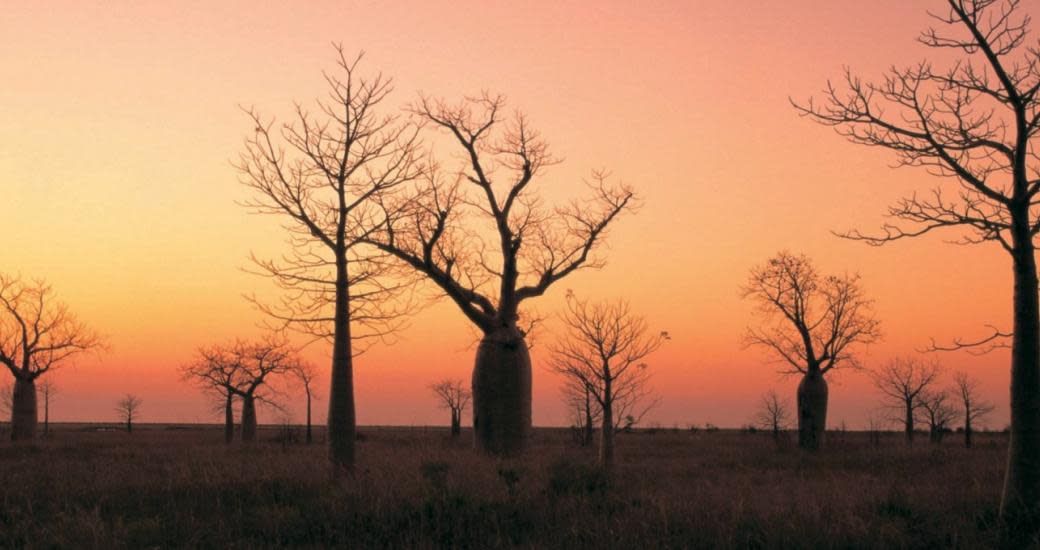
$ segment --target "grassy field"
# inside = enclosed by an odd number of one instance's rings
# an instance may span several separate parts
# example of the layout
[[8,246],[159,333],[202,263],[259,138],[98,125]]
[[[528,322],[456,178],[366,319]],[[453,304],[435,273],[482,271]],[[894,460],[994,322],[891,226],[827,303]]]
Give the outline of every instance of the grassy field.
[[980,435],[976,449],[963,449],[956,434],[936,448],[923,437],[909,450],[898,433],[883,434],[877,447],[862,433],[829,433],[828,449],[812,457],[799,452],[788,442],[779,448],[764,434],[666,430],[622,434],[618,439],[618,464],[610,475],[592,466],[595,450],[576,447],[568,430],[539,429],[529,454],[503,462],[482,456],[471,450],[468,433],[453,443],[441,429],[362,428],[357,475],[334,483],[326,474],[324,447],[283,441],[281,429],[261,429],[262,443],[223,445],[221,428],[144,426],[132,433],[93,430],[83,426],[59,426],[50,438],[33,445],[0,444],[0,544],[6,547],[67,548],[249,548],[277,546],[375,548],[593,547],[598,548],[972,548],[996,546],[998,531],[996,521],[1006,441],[1002,434]]

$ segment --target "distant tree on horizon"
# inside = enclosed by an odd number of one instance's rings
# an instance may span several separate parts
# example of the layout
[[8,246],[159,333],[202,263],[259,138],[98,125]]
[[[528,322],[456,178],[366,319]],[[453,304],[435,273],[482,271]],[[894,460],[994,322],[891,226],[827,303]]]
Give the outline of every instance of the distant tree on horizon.
[[234,407],[235,389],[238,382],[238,374],[241,367],[226,345],[209,346],[199,347],[193,359],[181,367],[181,378],[191,382],[208,394],[215,396],[217,401],[216,408],[223,410],[225,443],[229,444],[233,442],[234,436]]
[[253,341],[236,341],[226,349],[238,366],[231,392],[241,399],[241,438],[243,442],[252,442],[256,440],[257,432],[257,417],[256,408],[257,402],[262,402],[281,410],[282,406],[276,399],[277,391],[270,385],[271,377],[293,373],[299,367],[299,360],[287,341],[280,335],[272,334]]
[[291,371],[298,381],[304,392],[306,400],[306,422],[305,441],[309,446],[313,441],[312,418],[312,400],[318,398],[314,394],[314,386],[317,373],[315,366],[308,362],[300,361]]
[[929,426],[929,441],[934,444],[939,444],[957,416],[957,411],[952,403],[951,394],[943,389],[933,389],[918,397],[919,407],[915,410],[923,422]]
[[953,375],[955,385],[952,392],[960,401],[962,405],[962,413],[964,421],[964,440],[966,448],[971,448],[973,444],[974,423],[985,417],[994,410],[993,404],[982,400],[978,393],[977,381],[971,378],[965,372],[958,372]]
[[446,379],[430,385],[429,388],[439,400],[442,407],[450,410],[451,416],[451,437],[457,437],[461,432],[461,416],[463,412],[469,404],[472,396],[469,390],[465,388],[462,381],[457,379]]
[[929,193],[913,193],[890,208],[887,214],[896,221],[885,224],[877,235],[866,235],[853,229],[843,236],[878,245],[956,227],[962,244],[996,243],[1010,255],[1014,284],[1011,332],[996,330],[990,336],[973,341],[958,340],[943,349],[1010,344],[1010,442],[999,516],[1015,531],[1035,534],[1040,528],[1036,510],[1040,509],[1040,336],[1040,284],[1037,273],[1036,242],[1040,221],[1036,206],[1040,189],[1040,158],[1036,154],[1040,120],[1040,50],[1030,36],[1031,19],[1018,0],[946,0],[947,11],[931,14],[939,26],[926,29],[918,40],[948,62],[944,68],[925,60],[905,68],[892,67],[879,82],[866,82],[846,68],[839,85],[828,83],[820,101],[792,102],[800,113],[835,130],[853,143],[892,150],[900,166],[922,167],[941,182]]
[[116,411],[125,424],[127,433],[132,433],[133,422],[140,418],[140,411],[143,401],[135,395],[127,393],[117,404]]
[[816,451],[822,445],[825,432],[828,401],[828,388],[824,377],[833,369],[859,366],[853,350],[858,346],[872,343],[880,338],[879,322],[873,315],[872,302],[864,296],[859,275],[820,276],[807,256],[781,252],[763,264],[752,268],[747,282],[742,289],[743,297],[754,301],[762,318],[761,326],[748,328],[745,345],[765,348],[787,367],[779,372],[788,375],[802,375],[797,391],[797,411],[800,448]]
[[408,266],[442,291],[481,333],[472,379],[474,437],[477,447],[496,456],[516,454],[526,447],[531,429],[532,372],[526,337],[534,320],[524,309],[525,303],[546,293],[557,282],[580,269],[604,265],[596,253],[610,226],[622,213],[636,208],[635,194],[628,186],[611,184],[606,172],[594,172],[588,185],[590,196],[556,207],[547,206],[540,190],[548,167],[557,163],[547,144],[522,113],[506,114],[505,97],[484,93],[453,104],[421,95],[408,110],[428,126],[441,132],[456,150],[459,167],[443,171],[434,162],[411,194],[394,201],[384,201],[385,211],[381,228],[364,239]]
[[12,440],[30,440],[36,436],[38,416],[36,379],[60,367],[74,356],[103,346],[101,337],[76,318],[65,305],[55,299],[52,288],[41,280],[26,282],[15,276],[0,274],[0,363],[7,367],[14,379],[11,401]]
[[759,408],[756,414],[754,424],[762,429],[771,431],[774,441],[779,442],[781,433],[783,430],[787,429],[790,418],[790,401],[780,399],[775,390],[771,390],[761,397]]
[[578,431],[579,442],[583,447],[592,444],[595,424],[599,421],[602,411],[592,395],[593,389],[582,379],[574,377],[566,377],[561,387],[561,395],[565,404],[573,413],[574,426]]
[[884,365],[870,373],[875,386],[882,394],[886,401],[884,405],[887,409],[898,412],[895,417],[903,421],[905,437],[908,444],[912,444],[914,435],[915,422],[918,417],[917,411],[923,406],[922,398],[930,392],[937,383],[943,369],[938,362],[927,362],[912,356],[891,359]]
[[398,266],[372,247],[360,246],[379,224],[381,209],[375,205],[395,189],[425,173],[418,134],[419,125],[379,112],[392,89],[391,80],[378,73],[368,78],[359,72],[361,55],[349,60],[340,46],[336,46],[338,71],[324,74],[329,93],[328,99],[317,100],[317,112],[313,114],[297,103],[292,121],[277,125],[253,109],[247,111],[254,128],[236,165],[244,185],[255,193],[247,205],[252,211],[281,217],[289,236],[290,252],[277,260],[251,259],[259,274],[271,278],[285,294],[280,303],[270,304],[254,299],[258,307],[281,327],[290,328],[332,342],[327,429],[330,461],[335,472],[352,470],[355,462],[356,417],[353,372],[356,342],[382,339],[394,330],[407,307],[394,298],[411,285]]
[[50,401],[58,392],[58,387],[52,382],[54,381],[47,379],[40,384],[38,389],[43,398],[44,421],[43,426],[43,434],[45,437],[49,435],[49,417]]
[[608,466],[614,462],[614,435],[624,420],[630,428],[658,403],[649,386],[650,370],[644,360],[670,338],[666,332],[652,333],[645,319],[633,313],[628,303],[622,300],[607,302],[593,302],[569,296],[561,317],[565,330],[549,348],[548,367],[553,371],[578,382],[588,388],[600,409],[601,430],[599,459],[601,464]]

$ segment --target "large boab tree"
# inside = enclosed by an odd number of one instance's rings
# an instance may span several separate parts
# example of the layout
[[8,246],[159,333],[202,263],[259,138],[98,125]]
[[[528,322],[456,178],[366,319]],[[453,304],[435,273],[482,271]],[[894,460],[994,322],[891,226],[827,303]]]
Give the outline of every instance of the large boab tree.
[[807,257],[782,252],[764,264],[753,268],[742,291],[743,297],[755,300],[765,321],[759,326],[748,328],[745,344],[765,347],[787,366],[781,373],[802,375],[797,391],[797,411],[800,448],[815,451],[823,444],[828,403],[828,388],[825,377],[832,369],[859,365],[853,353],[858,345],[872,343],[880,337],[879,322],[873,317],[872,302],[864,297],[858,275],[820,276]]
[[929,194],[914,194],[890,208],[889,214],[898,221],[885,225],[879,235],[865,235],[853,230],[845,236],[878,245],[944,228],[960,228],[962,243],[996,242],[1009,254],[1014,282],[1010,396],[1011,433],[1001,510],[1003,519],[1029,529],[1038,528],[1040,511],[1040,309],[1034,240],[1040,228],[1036,206],[1040,185],[1036,138],[1040,123],[1040,49],[1029,39],[1030,19],[1017,0],[948,0],[946,13],[933,15],[941,27],[927,29],[918,40],[946,57],[957,56],[945,69],[926,61],[904,68],[894,68],[878,82],[865,82],[847,70],[841,85],[829,84],[821,99],[795,105],[801,113],[823,124],[833,126],[851,142],[893,150],[902,166],[923,167],[943,182]]
[[42,281],[24,282],[20,278],[0,274],[0,363],[7,367],[14,378],[11,407],[12,440],[31,440],[36,434],[38,415],[36,381],[39,377],[61,366],[74,355],[101,346],[101,339],[67,310],[67,306],[55,300],[51,287]]
[[556,162],[545,143],[520,112],[506,118],[504,98],[486,94],[454,104],[422,97],[410,110],[432,127],[441,129],[461,152],[462,166],[450,175],[432,168],[425,176],[425,184],[403,202],[387,202],[382,230],[369,236],[368,241],[425,276],[442,290],[481,332],[472,379],[474,435],[477,447],[494,454],[512,454],[524,448],[531,425],[531,370],[521,305],[527,300],[543,295],[553,284],[579,269],[603,265],[594,252],[617,216],[635,207],[634,191],[624,185],[609,185],[606,173],[596,172],[588,185],[592,196],[553,208],[546,207],[536,190],[547,166]]
[[252,258],[257,272],[272,279],[285,295],[279,303],[254,302],[282,328],[290,328],[332,343],[332,359],[327,428],[330,460],[337,471],[353,469],[356,426],[353,372],[353,359],[359,352],[358,343],[382,338],[396,328],[395,320],[408,308],[395,298],[400,290],[408,287],[408,278],[396,273],[398,266],[373,247],[359,246],[381,219],[375,199],[386,195],[424,172],[416,125],[400,121],[395,114],[381,114],[384,102],[392,90],[391,80],[380,74],[364,77],[358,68],[360,57],[348,59],[338,47],[338,72],[324,75],[330,91],[327,99],[317,101],[317,113],[312,113],[297,105],[292,121],[277,126],[254,110],[248,111],[254,129],[237,164],[243,184],[254,192],[254,198],[246,204],[256,212],[280,216],[289,234],[290,252],[276,260]]

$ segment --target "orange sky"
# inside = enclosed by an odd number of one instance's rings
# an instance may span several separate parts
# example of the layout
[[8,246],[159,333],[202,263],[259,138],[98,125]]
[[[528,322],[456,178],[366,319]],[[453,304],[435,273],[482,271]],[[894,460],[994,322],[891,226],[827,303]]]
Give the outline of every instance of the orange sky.
[[[242,272],[249,251],[271,256],[283,248],[276,219],[248,215],[236,202],[244,193],[230,164],[251,126],[237,105],[248,104],[274,115],[325,92],[319,71],[332,65],[331,40],[367,53],[367,67],[395,76],[394,104],[406,104],[418,90],[453,98],[487,89],[507,94],[513,106],[522,108],[566,162],[547,173],[548,181],[575,188],[590,169],[605,167],[641,192],[647,203],[638,215],[624,219],[611,234],[608,268],[567,279],[534,305],[543,314],[555,313],[567,287],[591,298],[624,297],[674,339],[651,360],[663,403],[649,418],[666,426],[710,422],[727,426],[747,423],[761,393],[773,386],[792,396],[796,380],[779,378],[761,351],[741,349],[740,340],[753,308],[737,292],[749,268],[782,248],[809,254],[823,271],[859,271],[876,305],[886,339],[864,356],[868,365],[925,345],[929,339],[981,334],[985,323],[1009,325],[1011,282],[1009,259],[997,246],[966,248],[942,244],[951,233],[875,248],[836,239],[829,231],[880,225],[884,207],[910,189],[925,189],[935,182],[922,171],[890,169],[891,154],[846,143],[829,130],[797,117],[786,98],[814,93],[845,64],[871,77],[889,65],[915,62],[927,52],[913,40],[939,2],[859,1],[695,2],[362,2],[290,4],[244,2],[8,3],[0,14],[3,115],[0,119],[0,234],[5,238],[3,270],[47,278],[81,318],[109,336],[110,351],[81,359],[53,377],[62,389],[51,414],[56,420],[110,420],[117,396],[130,390],[143,397],[146,421],[210,421],[213,417],[195,390],[179,382],[176,370],[199,344],[255,332],[259,316],[240,296],[271,291],[268,282]],[[356,370],[359,422],[366,424],[436,423],[443,420],[425,385],[446,375],[469,379],[473,334],[453,304],[441,303],[417,315],[394,346],[375,349],[360,360]],[[980,377],[986,397],[999,405],[989,425],[1003,427],[1007,417],[1008,354],[942,356],[947,365]],[[860,425],[877,398],[864,374],[845,372],[832,379],[830,424]],[[535,341],[535,424],[562,424],[565,416],[553,377],[543,370],[544,346]],[[308,352],[327,371],[326,349]]]

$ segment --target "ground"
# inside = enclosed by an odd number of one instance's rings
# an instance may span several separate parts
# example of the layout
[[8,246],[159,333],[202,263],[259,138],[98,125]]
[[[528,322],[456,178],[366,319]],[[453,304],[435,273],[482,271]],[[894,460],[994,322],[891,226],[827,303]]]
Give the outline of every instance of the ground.
[[729,431],[643,430],[618,436],[618,463],[611,473],[595,467],[595,449],[578,447],[568,429],[537,429],[530,452],[512,460],[495,460],[473,451],[468,431],[453,442],[444,428],[360,428],[356,475],[334,481],[328,474],[323,444],[303,445],[299,431],[262,427],[258,444],[225,446],[221,427],[141,426],[131,433],[65,424],[34,445],[0,442],[0,546],[20,548],[249,548],[282,546],[372,548],[544,548],[995,548],[999,530],[996,522],[1007,437],[1000,433],[978,435],[976,449],[963,449],[958,434],[952,434],[939,446],[930,445],[922,434],[910,449],[898,433],[884,433],[876,445],[866,433],[828,433],[827,448],[814,456],[797,451],[787,436],[779,447],[768,434]]

